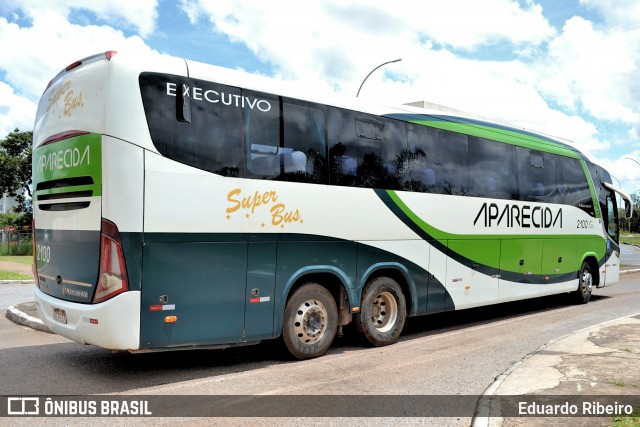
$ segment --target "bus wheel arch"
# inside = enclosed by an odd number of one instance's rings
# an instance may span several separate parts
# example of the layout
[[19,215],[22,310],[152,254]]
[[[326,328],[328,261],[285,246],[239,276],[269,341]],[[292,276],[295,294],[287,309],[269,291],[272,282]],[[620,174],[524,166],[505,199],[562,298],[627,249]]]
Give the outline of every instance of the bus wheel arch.
[[378,274],[369,278],[363,289],[360,311],[355,319],[356,331],[370,344],[378,347],[396,343],[405,325],[407,314],[407,298],[408,290],[402,286],[402,276]]
[[351,323],[352,319],[350,305],[350,299],[345,282],[348,279],[339,272],[320,270],[310,270],[300,274],[293,275],[290,281],[290,285],[285,288],[285,305],[296,290],[307,283],[316,283],[327,289],[332,295],[337,306],[339,317],[338,326],[343,326]]

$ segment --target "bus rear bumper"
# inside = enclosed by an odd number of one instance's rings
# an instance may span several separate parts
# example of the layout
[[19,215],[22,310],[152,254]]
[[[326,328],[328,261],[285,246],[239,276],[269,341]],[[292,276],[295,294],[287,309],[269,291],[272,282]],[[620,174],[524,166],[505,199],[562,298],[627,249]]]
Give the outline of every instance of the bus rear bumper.
[[137,350],[140,346],[140,303],[141,293],[137,291],[128,291],[99,304],[81,304],[62,300],[50,296],[42,292],[35,285],[34,290],[37,309],[42,320],[53,332],[82,344],[90,344],[113,350]]

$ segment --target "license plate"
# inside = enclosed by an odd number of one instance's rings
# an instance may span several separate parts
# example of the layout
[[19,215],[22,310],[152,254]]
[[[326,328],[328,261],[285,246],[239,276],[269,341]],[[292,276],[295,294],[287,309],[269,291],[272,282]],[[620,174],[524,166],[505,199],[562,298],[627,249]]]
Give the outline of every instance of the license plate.
[[53,318],[54,320],[63,324],[67,324],[67,318],[66,311],[62,309],[57,308],[53,308]]

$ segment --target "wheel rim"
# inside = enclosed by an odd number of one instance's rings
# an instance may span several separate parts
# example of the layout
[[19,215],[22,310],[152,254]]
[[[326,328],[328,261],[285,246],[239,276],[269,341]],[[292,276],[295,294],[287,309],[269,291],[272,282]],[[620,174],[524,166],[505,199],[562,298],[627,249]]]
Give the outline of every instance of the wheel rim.
[[591,293],[593,284],[593,277],[590,271],[589,271],[585,269],[582,274],[582,291],[584,295]]
[[324,335],[327,328],[327,311],[324,305],[320,302],[316,300],[307,300],[298,307],[294,320],[294,330],[299,341],[305,344],[313,344],[320,340]]
[[398,305],[394,295],[388,292],[379,293],[374,300],[372,306],[371,321],[374,327],[380,332],[387,332],[393,327],[398,317]]

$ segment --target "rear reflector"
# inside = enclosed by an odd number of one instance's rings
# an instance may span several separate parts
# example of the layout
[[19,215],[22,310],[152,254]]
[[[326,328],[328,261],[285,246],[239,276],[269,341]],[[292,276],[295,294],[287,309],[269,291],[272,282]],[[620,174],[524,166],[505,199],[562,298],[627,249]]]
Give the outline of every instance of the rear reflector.
[[97,288],[93,299],[93,303],[98,303],[111,298],[123,292],[128,291],[128,279],[122,246],[117,226],[113,223],[105,219],[102,219],[101,231],[100,263],[100,269]]
[[83,63],[80,61],[76,61],[73,63],[68,65],[65,69],[66,71],[70,71],[72,69],[77,67]]

